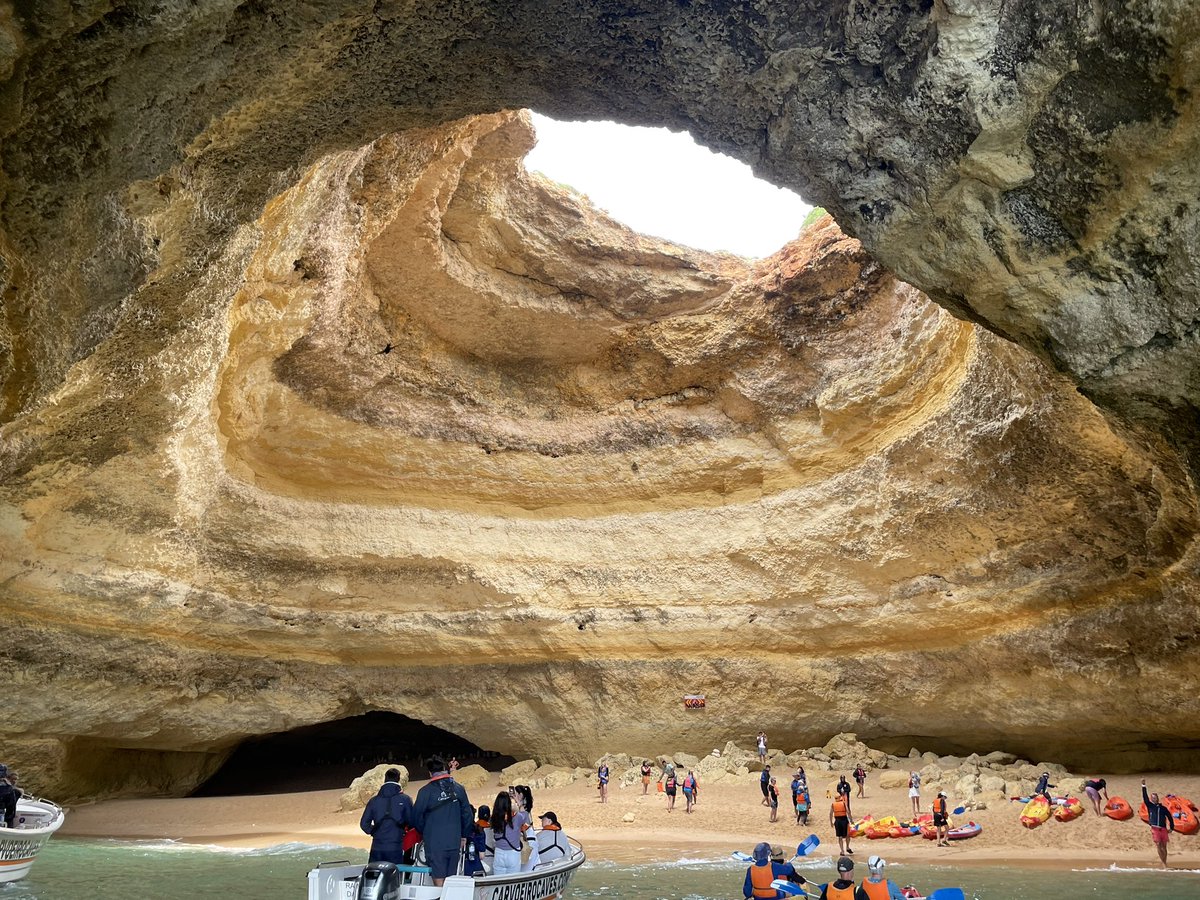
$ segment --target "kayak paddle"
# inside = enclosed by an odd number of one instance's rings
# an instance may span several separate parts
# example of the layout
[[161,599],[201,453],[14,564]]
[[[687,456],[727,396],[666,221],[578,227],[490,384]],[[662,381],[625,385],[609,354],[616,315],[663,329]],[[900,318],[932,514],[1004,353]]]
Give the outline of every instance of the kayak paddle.
[[951,888],[943,888],[935,890],[925,900],[965,900],[964,891],[960,888],[955,887]]
[[795,856],[800,857],[804,857],[814,849],[820,845],[820,838],[815,834],[811,834],[806,838],[797,846]]
[[792,896],[814,897],[818,895],[809,894],[802,886],[783,879],[776,879],[771,882],[771,886],[780,892]]
[[741,851],[733,851],[731,855],[733,859],[743,862],[752,862],[754,861],[752,856]]

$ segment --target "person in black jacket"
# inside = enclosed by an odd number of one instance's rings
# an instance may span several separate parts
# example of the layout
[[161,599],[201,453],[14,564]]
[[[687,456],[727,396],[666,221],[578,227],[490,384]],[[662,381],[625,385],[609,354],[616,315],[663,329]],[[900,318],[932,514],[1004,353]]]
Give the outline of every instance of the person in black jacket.
[[404,862],[403,840],[406,829],[412,822],[413,801],[399,788],[400,772],[395,768],[389,768],[385,774],[385,781],[376,796],[369,801],[360,820],[360,829],[373,837],[368,862],[389,862],[400,864]]
[[1147,793],[1145,778],[1141,783],[1143,800],[1148,814],[1148,823],[1151,829],[1152,839],[1164,868],[1168,867],[1167,860],[1167,849],[1169,838],[1169,831],[1175,830],[1173,817],[1169,809],[1159,801],[1159,795],[1155,793]]
[[3,816],[6,827],[13,828],[16,820],[17,802],[23,795],[21,791],[12,784],[16,779],[15,773],[10,773],[7,765],[0,764],[0,812]]
[[417,794],[412,815],[412,823],[422,834],[425,850],[425,858],[435,885],[441,886],[445,878],[457,871],[459,859],[465,848],[475,826],[466,790],[449,775],[445,762],[436,756],[427,761],[431,779]]

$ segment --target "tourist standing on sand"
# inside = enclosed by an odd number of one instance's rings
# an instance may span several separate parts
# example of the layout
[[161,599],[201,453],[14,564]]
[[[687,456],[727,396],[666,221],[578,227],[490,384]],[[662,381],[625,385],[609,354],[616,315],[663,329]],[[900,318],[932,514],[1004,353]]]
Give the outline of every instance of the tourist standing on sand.
[[865,798],[864,790],[865,784],[867,778],[867,773],[861,762],[854,771],[853,775],[854,779],[857,784],[857,798]]
[[920,789],[921,777],[918,772],[912,771],[908,782],[909,792],[909,796],[912,802],[913,810],[914,814],[920,814]]
[[768,788],[771,777],[770,773],[771,769],[768,763],[763,769],[760,778],[760,788],[763,796],[762,805],[769,806]]
[[465,849],[474,827],[473,811],[464,788],[455,781],[448,772],[446,763],[440,758],[434,757],[427,761],[431,780],[419,790],[412,811],[412,825],[421,832],[425,850],[426,861],[435,885],[440,886],[446,877],[457,872],[460,855]]
[[664,785],[664,790],[667,800],[667,812],[673,811],[676,798],[678,784],[675,770],[673,766],[666,775]]
[[683,780],[682,787],[686,803],[686,807],[685,812],[692,813],[698,792],[698,782],[692,770],[688,770],[687,774]]
[[811,803],[808,787],[802,779],[798,782],[798,786],[795,790],[793,798],[796,814],[796,824],[801,824],[807,826]]
[[605,763],[601,763],[598,767],[598,787],[601,803],[606,803],[608,798],[608,785],[610,773],[609,766]]
[[829,819],[838,840],[840,854],[852,854],[853,850],[849,847],[850,802],[848,796],[838,794],[831,805]]
[[1161,804],[1157,793],[1147,793],[1146,782],[1143,778],[1141,783],[1143,802],[1145,803],[1148,815],[1148,823],[1151,829],[1152,839],[1164,868],[1168,868],[1167,859],[1167,850],[1169,839],[1169,831],[1175,831],[1173,817],[1165,805]]
[[390,767],[385,773],[385,780],[377,794],[367,804],[360,820],[360,829],[365,833],[371,835],[372,839],[368,862],[391,862],[399,865],[404,863],[404,835],[410,823],[413,806],[412,799],[400,790],[400,771]]
[[1084,782],[1084,787],[1085,793],[1093,804],[1094,810],[1097,815],[1102,815],[1103,811],[1101,806],[1100,799],[1102,792],[1106,804],[1109,800],[1106,788],[1106,780],[1102,778],[1090,779]]
[[770,809],[770,815],[769,822],[777,822],[778,806],[779,803],[778,798],[777,779],[773,777],[770,780],[768,787],[768,797]]
[[936,845],[942,847],[948,847],[948,805],[945,793],[939,791],[932,804],[933,822],[935,829]]
[[756,738],[757,752],[759,757],[760,763],[765,763],[767,755],[767,738],[764,731],[760,731]]
[[651,780],[652,768],[649,760],[644,760],[641,766],[641,774],[643,789],[643,795],[648,795],[648,786]]

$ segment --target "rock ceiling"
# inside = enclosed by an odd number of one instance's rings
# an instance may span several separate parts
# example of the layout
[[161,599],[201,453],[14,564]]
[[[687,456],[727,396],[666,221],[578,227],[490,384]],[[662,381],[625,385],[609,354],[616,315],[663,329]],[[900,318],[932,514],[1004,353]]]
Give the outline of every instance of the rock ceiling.
[[[243,738],[378,709],[397,710],[501,751],[575,762],[605,750],[708,747],[770,723],[787,750],[851,730],[870,740],[1080,758],[1116,767],[1185,764],[1197,742],[1196,407],[1198,10],[1174,2],[630,3],[265,3],[36,5],[0,13],[0,607],[5,611],[10,698],[3,753],[65,794],[188,790]],[[833,212],[767,261],[706,254],[634,234],[521,165],[534,138],[523,109],[682,128]],[[704,713],[682,715],[680,693],[707,693]]]

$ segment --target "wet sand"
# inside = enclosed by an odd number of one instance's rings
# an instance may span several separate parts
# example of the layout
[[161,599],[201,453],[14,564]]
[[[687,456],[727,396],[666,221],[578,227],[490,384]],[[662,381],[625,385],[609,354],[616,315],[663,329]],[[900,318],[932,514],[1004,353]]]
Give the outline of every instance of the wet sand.
[[[822,841],[812,856],[835,856],[838,844],[829,823],[827,794],[837,777],[815,772],[810,782],[815,810],[807,827],[796,825],[794,814],[782,804],[777,823],[769,823],[769,810],[762,805],[757,775],[701,787],[695,812],[686,814],[681,793],[673,812],[666,811],[665,797],[653,791],[643,796],[641,783],[628,787],[611,784],[608,804],[600,804],[594,782],[534,792],[535,813],[553,809],[569,835],[583,843],[591,858],[630,862],[727,855],[734,850],[749,851],[759,840],[782,845],[789,853],[811,832]],[[71,809],[60,835],[133,840],[167,840],[241,848],[257,848],[295,842],[331,846],[331,859],[340,858],[334,847],[368,849],[370,840],[358,827],[360,811],[337,812],[340,789],[256,796],[107,801]],[[1136,817],[1122,823],[1094,815],[1085,796],[1085,815],[1072,822],[1049,821],[1032,831],[1019,824],[1021,803],[991,800],[987,809],[971,811],[952,819],[956,825],[973,819],[984,827],[981,835],[940,849],[920,836],[902,839],[853,839],[854,858],[863,862],[871,854],[908,862],[1066,868],[1097,866],[1145,867],[1159,865],[1147,826]],[[854,815],[907,817],[912,808],[905,789],[881,790],[872,772],[864,798],[852,798]],[[1200,869],[1200,835],[1171,835],[1169,863],[1173,868]],[[1150,789],[1200,800],[1200,776],[1156,774],[1148,779]],[[1139,776],[1108,776],[1109,796],[1123,796],[1136,808],[1141,801]],[[473,803],[493,804],[499,783],[469,792]],[[406,791],[413,796],[424,782],[412,782]],[[922,811],[928,811],[929,797],[922,797]]]

